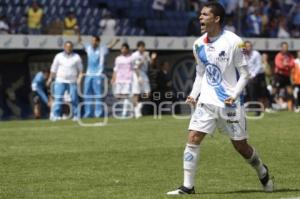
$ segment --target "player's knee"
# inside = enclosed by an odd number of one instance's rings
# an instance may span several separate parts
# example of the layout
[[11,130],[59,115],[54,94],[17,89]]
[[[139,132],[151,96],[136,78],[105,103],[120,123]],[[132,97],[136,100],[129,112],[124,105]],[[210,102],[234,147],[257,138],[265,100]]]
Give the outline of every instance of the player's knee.
[[191,144],[199,145],[204,137],[206,135],[203,133],[199,132],[191,130],[190,129],[188,139],[188,143]]

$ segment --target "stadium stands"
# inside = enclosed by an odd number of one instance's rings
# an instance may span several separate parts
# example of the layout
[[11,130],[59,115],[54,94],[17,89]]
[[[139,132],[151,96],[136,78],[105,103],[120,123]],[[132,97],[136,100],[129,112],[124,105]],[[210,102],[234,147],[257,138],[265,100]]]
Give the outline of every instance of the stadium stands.
[[[82,0],[36,0],[44,11],[44,17],[42,23],[43,28],[41,33],[47,34],[48,26],[56,19],[63,20],[64,16],[71,10],[75,12],[80,28],[81,34],[88,35],[95,34],[101,34],[99,22],[109,12],[117,22],[116,29],[116,35],[127,35],[172,36],[186,36],[189,22],[196,18],[203,1],[182,0],[175,1],[170,0],[164,11],[159,14],[153,10],[152,5],[154,0]],[[233,4],[234,1],[221,0],[225,7],[233,7],[228,15],[233,16],[235,29],[244,36],[251,37],[251,24],[245,22],[253,19],[251,23],[258,23],[259,30],[256,30],[260,37],[281,37],[278,32],[287,30],[288,34],[283,34],[292,37],[300,37],[299,25],[300,23],[300,17],[299,13],[300,7],[300,0],[280,1],[271,0],[265,1],[237,1]],[[26,25],[26,11],[31,4],[33,0],[0,0],[0,15],[6,15],[8,24],[11,28],[11,33],[18,34],[27,34]],[[279,24],[282,13],[286,13],[286,23],[280,24],[283,26],[281,30]],[[185,5],[184,9],[175,7],[179,1]],[[259,16],[257,19],[251,14],[259,9]]]

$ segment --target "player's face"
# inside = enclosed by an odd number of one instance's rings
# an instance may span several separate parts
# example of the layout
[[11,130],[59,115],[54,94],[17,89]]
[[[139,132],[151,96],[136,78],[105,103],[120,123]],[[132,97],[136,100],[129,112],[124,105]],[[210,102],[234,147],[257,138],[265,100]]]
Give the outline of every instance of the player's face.
[[127,55],[129,51],[129,49],[125,47],[122,47],[121,50],[121,54],[123,55]]
[[282,44],[281,49],[281,50],[283,53],[287,53],[288,51],[288,45],[286,44]]
[[97,47],[99,45],[99,41],[95,38],[93,37],[91,42],[93,47]]
[[138,47],[138,51],[140,52],[144,52],[145,50],[145,46],[141,45]]
[[211,32],[215,30],[215,26],[218,25],[220,18],[219,16],[213,16],[215,15],[211,12],[211,8],[207,7],[203,7],[203,9],[201,11],[199,18],[201,27],[201,31],[202,33],[207,32]]
[[252,44],[248,42],[245,43],[245,48],[247,52],[251,52],[252,50]]
[[72,53],[73,49],[73,45],[69,43],[66,43],[64,46],[64,51],[68,54]]

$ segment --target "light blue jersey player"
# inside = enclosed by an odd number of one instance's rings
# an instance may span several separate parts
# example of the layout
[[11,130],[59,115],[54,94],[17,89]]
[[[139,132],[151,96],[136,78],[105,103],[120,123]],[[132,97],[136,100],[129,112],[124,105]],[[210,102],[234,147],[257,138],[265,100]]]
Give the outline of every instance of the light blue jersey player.
[[[83,45],[86,53],[87,53],[87,68],[85,77],[84,82],[83,95],[84,93],[84,113],[83,117],[87,118],[88,117],[100,117],[104,116],[102,101],[103,95],[103,86],[104,78],[103,73],[105,65],[105,58],[109,52],[108,48],[111,48],[105,45],[101,45],[99,36],[94,35],[92,38],[91,43]],[[81,45],[81,38],[79,34],[79,42]]]
[[46,82],[49,76],[50,72],[49,70],[43,70],[39,72],[34,76],[34,77],[31,84],[32,90],[34,93],[33,99],[34,103],[34,115],[36,119],[41,117],[41,112],[42,104],[45,106],[49,106],[49,100],[46,89]]

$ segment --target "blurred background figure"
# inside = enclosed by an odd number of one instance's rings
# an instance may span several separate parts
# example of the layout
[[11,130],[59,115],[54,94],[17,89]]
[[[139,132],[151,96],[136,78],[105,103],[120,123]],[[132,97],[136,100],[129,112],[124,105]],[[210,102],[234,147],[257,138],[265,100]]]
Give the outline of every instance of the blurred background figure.
[[38,3],[35,1],[33,1],[27,12],[27,20],[28,34],[41,34],[42,22],[43,14],[43,9],[39,7]]
[[[103,110],[103,106],[101,105],[103,96],[103,87],[104,79],[103,74],[105,66],[107,56],[111,48],[116,45],[119,40],[117,39],[112,40],[112,42],[107,45],[101,44],[101,38],[95,34],[91,38],[91,42],[83,45],[80,33],[78,31],[78,43],[83,46],[85,51],[87,55],[87,68],[86,73],[84,79],[83,89],[84,99],[85,104],[84,107],[84,113],[83,117],[87,118],[88,117],[102,117],[104,114]],[[95,104],[91,103],[95,102]]]
[[276,103],[275,102],[274,99],[276,92],[275,88],[272,86],[273,78],[273,74],[272,67],[269,61],[269,56],[267,53],[263,53],[262,56],[262,65],[264,70],[266,86],[267,90],[267,106],[265,110],[265,111],[271,113],[275,111],[272,108],[272,104]]
[[116,57],[115,61],[111,83],[113,87],[113,91],[114,95],[119,101],[123,100],[123,106],[122,117],[126,117],[129,110],[130,101],[132,101],[128,98],[130,98],[133,80],[134,66],[132,57],[130,53],[129,46],[127,43],[123,43],[121,47],[121,53],[120,55]]
[[284,109],[288,108],[288,110],[293,110],[293,90],[291,86],[290,75],[291,77],[291,71],[294,67],[295,64],[293,55],[289,52],[289,47],[287,42],[282,42],[281,45],[281,51],[276,54],[275,59],[275,73],[274,82],[276,90],[276,97],[275,95],[276,106],[273,108],[280,109]]
[[7,34],[11,33],[10,32],[10,28],[8,22],[7,24],[7,19],[5,15],[1,15],[0,18],[0,35]]
[[112,36],[116,35],[116,20],[114,18],[113,19],[111,14],[108,10],[107,13],[105,15],[103,19],[101,19],[100,24],[101,31],[102,35],[107,35]]
[[169,0],[154,0],[152,6],[152,8],[156,17],[160,19],[164,17],[164,14],[165,8],[167,5]]
[[72,8],[67,14],[65,18],[64,19],[64,29],[63,34],[66,35],[75,35],[78,31],[79,27],[78,26],[77,20],[75,16],[75,14]]
[[[249,41],[245,41],[245,48],[246,58],[248,62],[248,66],[250,75],[250,81],[249,79],[246,89],[247,87],[247,95],[249,99],[249,101],[257,102],[261,102],[264,106],[265,107],[270,107],[268,106],[267,95],[267,90],[265,78],[264,68],[263,68],[261,55],[257,50],[253,50],[253,47],[251,42]],[[261,113],[257,112],[255,112],[259,115]]]
[[74,121],[77,121],[79,116],[78,109],[78,101],[77,86],[81,81],[83,68],[81,59],[79,55],[73,52],[73,42],[67,41],[64,45],[64,51],[57,54],[54,59],[51,67],[51,71],[50,76],[47,82],[47,85],[50,85],[55,76],[54,89],[54,94],[53,92],[54,99],[54,103],[52,106],[52,112],[49,118],[53,121],[60,120],[62,116],[62,106],[64,98],[65,92],[69,95],[72,107],[72,116]]
[[44,110],[48,112],[48,106],[50,109],[51,105],[51,98],[49,95],[48,90],[46,87],[46,83],[49,77],[50,71],[48,68],[37,73],[34,77],[32,81],[31,86],[33,93],[34,110],[33,108],[34,118],[37,119],[38,119],[44,116],[45,116],[45,112],[42,111]]
[[295,66],[292,71],[292,80],[294,92],[293,91],[295,107],[294,111],[296,112],[300,112],[300,80],[300,49],[297,53],[297,58],[295,60]]
[[132,92],[134,96],[133,98],[134,106],[135,117],[138,118],[142,116],[142,108],[143,106],[141,97],[143,97],[143,99],[148,99],[151,90],[150,89],[150,84],[148,76],[148,72],[149,66],[151,61],[150,56],[148,51],[146,51],[145,44],[142,40],[137,43],[137,49],[132,55],[134,61],[135,67],[135,72],[133,76],[133,85]]
[[[167,101],[173,102],[173,90],[172,81],[171,70],[171,66],[169,62],[167,61],[163,61],[161,65],[160,69],[157,74],[157,91],[159,92],[160,100],[157,102],[161,103]],[[171,112],[171,109],[170,110]]]

